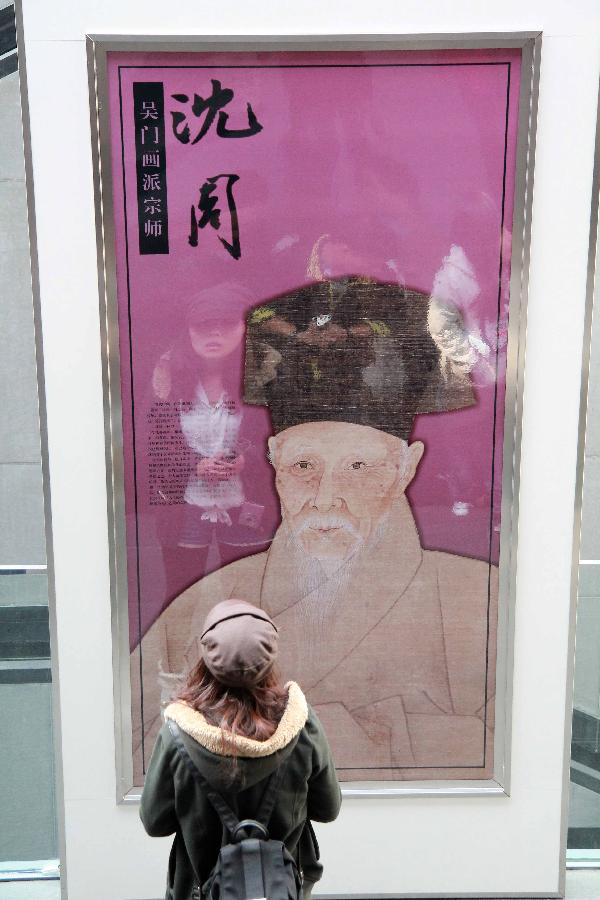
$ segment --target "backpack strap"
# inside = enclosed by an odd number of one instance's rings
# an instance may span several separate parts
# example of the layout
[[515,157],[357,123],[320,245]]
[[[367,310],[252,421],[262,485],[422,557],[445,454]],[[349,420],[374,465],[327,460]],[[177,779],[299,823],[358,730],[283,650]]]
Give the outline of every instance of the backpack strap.
[[262,797],[260,807],[255,819],[266,828],[269,824],[277,799],[285,768],[286,760],[274,771],[270,777]]
[[[168,727],[181,757],[192,776],[201,786],[205,792],[211,804],[218,814],[222,823],[232,836],[239,825],[240,821],[222,796],[210,786],[209,782],[205,779],[192,759],[183,742],[179,727],[173,719],[167,719]],[[254,820],[267,828],[275,806],[287,759],[270,776],[262,797],[260,808]]]
[[261,853],[261,842],[256,839],[247,839],[242,844],[242,859],[245,887],[245,896],[257,900],[266,900],[265,894],[266,894]]
[[206,794],[211,804],[219,816],[223,824],[231,835],[239,824],[239,820],[221,795],[212,789],[209,783],[201,773],[193,761],[182,740],[180,730],[176,722],[171,719],[167,719],[168,727],[176,745],[178,751],[192,777],[199,783]]

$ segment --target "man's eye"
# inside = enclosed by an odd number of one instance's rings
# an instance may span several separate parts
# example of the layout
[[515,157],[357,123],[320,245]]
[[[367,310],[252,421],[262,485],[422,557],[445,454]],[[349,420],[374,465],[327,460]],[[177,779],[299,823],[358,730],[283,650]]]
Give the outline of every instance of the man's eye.
[[300,460],[295,463],[293,467],[300,470],[308,470],[312,468],[310,461],[304,460]]
[[351,463],[350,468],[354,469],[355,470],[365,469],[367,467],[365,462],[363,461],[353,461],[355,462]]

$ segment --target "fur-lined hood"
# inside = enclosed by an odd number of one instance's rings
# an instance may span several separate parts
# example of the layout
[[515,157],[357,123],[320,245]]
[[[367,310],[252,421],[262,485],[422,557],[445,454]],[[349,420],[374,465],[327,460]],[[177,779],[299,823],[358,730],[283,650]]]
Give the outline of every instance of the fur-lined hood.
[[273,735],[265,741],[259,741],[239,735],[224,739],[221,729],[208,723],[204,716],[182,701],[170,704],[165,711],[165,717],[176,722],[180,729],[186,733],[207,750],[219,755],[249,758],[265,757],[283,749],[296,737],[304,726],[308,716],[308,708],[306,698],[296,682],[289,682],[286,686],[288,690],[288,701],[282,717]]
[[174,721],[178,725],[189,753],[205,778],[218,788],[231,787],[231,778],[247,787],[263,779],[292,753],[309,716],[309,711],[306,699],[298,684],[290,681],[286,686],[288,690],[288,698],[285,710],[274,734],[266,741],[259,741],[239,735],[233,736],[223,733],[221,729],[208,723],[204,716],[182,701],[172,703],[165,709],[165,718]]

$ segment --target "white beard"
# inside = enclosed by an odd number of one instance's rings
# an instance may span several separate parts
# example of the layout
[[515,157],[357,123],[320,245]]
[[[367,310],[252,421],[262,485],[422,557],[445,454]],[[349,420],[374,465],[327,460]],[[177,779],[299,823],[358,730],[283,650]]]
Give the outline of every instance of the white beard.
[[388,517],[386,516],[380,522],[367,541],[361,541],[349,558],[339,561],[336,568],[325,567],[320,560],[308,554],[295,533],[288,529],[286,552],[289,556],[289,573],[291,594],[299,600],[304,600],[302,607],[302,622],[306,635],[313,639],[307,641],[307,646],[316,648],[322,641],[329,627],[335,624],[339,608],[343,603],[346,590],[353,577],[355,571],[365,557],[370,555],[381,540],[386,530]]

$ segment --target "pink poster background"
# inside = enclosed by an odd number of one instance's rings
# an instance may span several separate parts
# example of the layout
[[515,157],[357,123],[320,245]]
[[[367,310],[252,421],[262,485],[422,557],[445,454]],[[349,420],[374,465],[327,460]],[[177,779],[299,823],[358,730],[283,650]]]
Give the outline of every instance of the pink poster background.
[[[223,282],[238,282],[250,293],[249,307],[312,280],[306,269],[315,243],[324,233],[348,247],[354,271],[333,271],[331,275],[366,275],[430,292],[436,275],[453,246],[461,248],[479,289],[476,298],[463,303],[462,313],[482,360],[472,373],[478,403],[467,410],[418,416],[410,439],[421,439],[427,449],[408,493],[424,547],[497,562],[500,524],[505,359],[520,66],[520,51],[494,51],[244,54],[109,54],[110,109],[120,343],[131,646],[184,587],[204,574],[203,563],[190,567],[190,553],[167,545],[169,509],[150,506],[147,499],[147,423],[153,368],[181,331],[185,308],[196,292]],[[164,82],[170,254],[139,255],[132,84],[144,81]],[[213,127],[196,145],[179,143],[171,128],[172,93],[209,96],[213,77],[235,93],[227,108],[230,129],[248,127],[246,105],[249,101],[263,130],[250,138],[222,139]],[[210,227],[200,231],[196,249],[188,245],[190,210],[205,179],[223,172],[240,175],[234,190],[240,225],[241,259],[232,259]],[[271,432],[269,412],[249,406],[254,442],[264,449],[253,476],[273,498],[266,525],[272,535],[279,522],[272,473],[266,458],[266,440]]]

